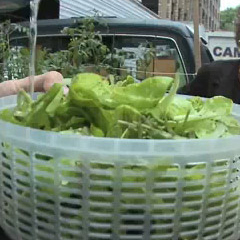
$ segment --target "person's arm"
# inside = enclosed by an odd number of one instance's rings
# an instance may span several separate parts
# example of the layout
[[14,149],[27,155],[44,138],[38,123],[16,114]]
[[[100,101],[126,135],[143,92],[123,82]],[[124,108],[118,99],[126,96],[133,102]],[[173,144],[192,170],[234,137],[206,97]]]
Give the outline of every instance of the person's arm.
[[[45,92],[49,90],[54,83],[62,83],[63,81],[63,76],[59,73],[55,71],[51,71],[42,75],[36,76],[35,75],[34,82],[34,91],[37,92]],[[13,80],[7,81],[0,83],[0,97],[2,97],[10,95],[14,95],[16,94],[22,89],[26,91],[29,91],[30,85],[29,77],[26,78],[18,80]]]

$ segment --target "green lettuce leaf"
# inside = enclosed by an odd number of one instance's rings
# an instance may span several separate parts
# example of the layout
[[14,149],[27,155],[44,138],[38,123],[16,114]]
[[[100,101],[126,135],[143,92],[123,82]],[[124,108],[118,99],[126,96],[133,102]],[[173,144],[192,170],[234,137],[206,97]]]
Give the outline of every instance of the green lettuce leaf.
[[193,109],[197,111],[198,112],[201,110],[204,104],[204,102],[202,98],[198,97],[194,97],[190,99],[187,100],[191,102]]
[[152,109],[150,111],[146,111],[149,113],[154,117],[157,119],[166,118],[168,113],[169,108],[168,108],[173,101],[178,89],[179,83],[179,77],[177,74],[170,90],[169,94],[166,95],[159,100],[157,105]]
[[112,94],[112,98],[116,103],[118,105],[129,105],[139,110],[142,110],[152,108],[156,106],[158,102],[162,99],[164,95],[172,83],[173,79],[172,78],[160,77],[152,77],[154,78],[149,78],[140,83],[131,84],[126,86],[127,87],[118,87],[114,88]]
[[101,106],[111,107],[115,106],[111,98],[111,92],[112,86],[100,76],[96,74],[86,73],[82,73],[84,74],[78,74],[73,80],[69,93],[69,99],[75,103],[80,107],[99,107]]
[[[204,104],[202,108],[199,112],[195,113],[189,115],[188,119],[188,123],[190,121],[196,121],[200,120],[213,118],[221,116],[228,116],[231,114],[233,106],[233,104],[232,100],[221,96],[217,96],[210,99],[207,99]],[[185,117],[183,116],[176,116],[174,119],[174,120],[179,121],[184,121]]]
[[224,97],[218,96],[213,98],[206,100],[203,104],[200,111],[196,112],[197,111],[190,111],[188,116],[181,115],[177,115],[173,118],[176,122],[167,123],[178,133],[183,136],[201,138],[201,139],[208,138],[219,138],[234,134],[240,134],[240,126],[237,120],[234,119],[231,115],[233,104],[231,100]]

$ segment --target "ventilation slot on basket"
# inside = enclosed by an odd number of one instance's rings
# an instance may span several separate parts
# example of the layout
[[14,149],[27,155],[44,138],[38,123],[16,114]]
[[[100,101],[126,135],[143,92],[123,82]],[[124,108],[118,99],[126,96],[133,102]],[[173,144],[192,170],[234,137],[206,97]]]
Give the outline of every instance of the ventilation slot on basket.
[[38,153],[36,153],[35,156],[36,159],[44,161],[48,161],[53,160],[53,157],[46,155]]
[[[92,161],[89,165],[90,169],[89,170],[89,195],[88,197],[90,214],[89,219],[90,224],[89,227],[89,238],[94,239],[111,239],[112,229],[112,215],[114,211],[113,205],[114,199],[113,193],[114,171],[114,165],[106,163],[97,163]],[[94,237],[98,235],[98,238]]]
[[61,239],[66,240],[75,240],[79,239],[79,236],[82,236],[82,212],[81,214],[82,208],[82,176],[83,178],[82,169],[82,165],[81,161],[72,159],[60,159],[59,162],[59,181],[58,185],[59,197],[60,201],[59,204],[59,220],[61,228],[60,229],[60,233]]

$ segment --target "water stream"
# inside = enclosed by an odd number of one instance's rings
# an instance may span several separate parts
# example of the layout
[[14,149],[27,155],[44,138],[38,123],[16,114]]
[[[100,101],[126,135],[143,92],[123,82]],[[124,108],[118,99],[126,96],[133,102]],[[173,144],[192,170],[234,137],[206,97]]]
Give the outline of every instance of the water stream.
[[29,87],[30,85],[29,91],[32,97],[33,97],[34,90],[34,86],[35,68],[36,52],[37,34],[37,19],[39,7],[39,4],[41,0],[31,0],[30,3],[31,14],[30,19],[30,55],[29,74],[29,80],[30,82]]

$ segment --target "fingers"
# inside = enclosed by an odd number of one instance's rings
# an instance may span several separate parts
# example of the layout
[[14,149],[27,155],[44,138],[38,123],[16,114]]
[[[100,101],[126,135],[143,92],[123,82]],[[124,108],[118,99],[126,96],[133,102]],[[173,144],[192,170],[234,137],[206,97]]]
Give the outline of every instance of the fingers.
[[19,92],[20,90],[16,84],[14,84],[14,81],[6,81],[1,83],[0,84],[0,97],[4,97],[6,96],[13,95],[17,94],[18,90]]
[[[43,80],[42,91],[40,88],[40,92],[41,91],[47,92],[53,85],[53,84],[58,83],[63,83],[63,77],[60,73],[55,71],[51,71],[51,72],[44,74],[42,78],[43,78]],[[64,87],[63,88],[64,94],[67,95],[69,90],[66,86]]]
[[[63,76],[59,73],[55,71],[53,71],[37,76],[35,76],[34,81],[34,91],[37,92],[45,92],[49,90],[55,82],[56,83],[62,83],[63,81]],[[0,84],[0,97],[2,97],[10,95],[14,95],[16,94],[22,89],[26,91],[29,91],[30,87],[30,82],[29,77],[26,78],[18,80],[12,80],[1,83]]]
[[54,83],[63,83],[63,77],[60,73],[55,71],[52,71],[47,73],[43,75],[42,74],[43,83],[42,88],[41,92],[42,91],[46,92],[47,91],[51,88]]

